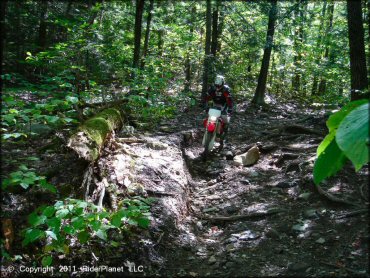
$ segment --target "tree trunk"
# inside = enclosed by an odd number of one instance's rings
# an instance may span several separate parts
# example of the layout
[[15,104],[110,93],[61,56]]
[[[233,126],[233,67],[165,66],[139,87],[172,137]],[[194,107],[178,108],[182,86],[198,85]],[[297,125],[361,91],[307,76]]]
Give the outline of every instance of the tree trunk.
[[41,51],[45,50],[46,46],[47,29],[47,25],[46,20],[47,15],[48,1],[41,1],[40,5],[41,7],[40,17],[40,21],[38,37],[38,41],[39,51]]
[[[318,37],[316,45],[316,49],[321,49],[322,37],[322,27],[324,23],[324,20],[326,12],[327,3],[328,2],[324,1],[323,6],[322,13],[320,18],[320,22],[318,34]],[[312,88],[311,93],[311,95],[315,95],[317,94],[318,80],[318,75],[315,69],[314,71],[314,75]],[[321,58],[322,53],[321,50],[320,50],[316,57],[315,61],[315,65],[319,65]]]
[[299,92],[301,91],[301,70],[302,50],[301,50],[303,43],[303,36],[304,38],[303,30],[303,26],[305,22],[305,10],[307,7],[307,2],[305,1],[303,2],[298,2],[298,11],[296,11],[295,19],[299,18],[299,26],[297,31],[296,32],[294,40],[295,55],[294,56],[295,74],[292,81],[292,86],[294,91]]
[[[191,78],[192,64],[191,66],[190,55],[191,48],[190,46],[187,53],[187,57],[185,63],[185,81],[184,90],[185,92],[190,91]],[[192,11],[191,15],[192,15],[191,19],[189,33],[190,31],[190,36],[193,37],[194,29],[194,25],[196,10],[196,5],[194,5],[192,9]]]
[[3,69],[4,63],[3,65],[4,55],[4,50],[6,34],[5,23],[5,18],[7,1],[6,0],[2,0],[4,1],[1,1],[0,14],[0,32],[2,35],[1,34],[0,49],[0,92],[4,91],[3,90],[3,78],[1,77],[4,73]]
[[98,158],[105,141],[111,132],[122,127],[123,121],[121,112],[117,109],[113,108],[109,108],[102,111],[93,117],[84,122],[80,127],[79,125],[77,132],[72,135],[69,140],[67,146],[73,150],[77,153],[79,157],[87,161],[92,162]]
[[222,33],[224,25],[224,18],[225,10],[222,3],[223,0],[219,0],[219,11],[218,22],[219,22],[217,30],[218,31],[217,38],[218,36],[217,47],[217,52],[220,52],[221,50],[221,42],[220,40]]
[[[329,18],[329,22],[325,37],[326,37],[326,46],[324,56],[324,61],[325,63],[324,70],[326,70],[326,66],[328,63],[329,51],[329,47],[328,45],[330,41],[332,28],[333,24],[334,4],[332,1],[329,5],[328,10]],[[326,79],[325,77],[321,77],[320,84],[319,82],[318,94],[321,95],[325,93],[326,89]]]
[[266,43],[263,56],[262,63],[258,80],[258,84],[252,102],[257,105],[265,105],[264,98],[267,78],[270,59],[272,49],[273,39],[275,29],[275,25],[277,10],[277,0],[271,0],[271,8],[269,14],[267,33],[266,39]]
[[362,22],[361,1],[355,1],[347,0],[347,6],[348,32],[350,51],[350,61],[351,83],[351,101],[363,98],[364,96],[359,91],[366,90],[368,86],[366,63],[365,49],[364,42],[364,31]]
[[206,19],[206,31],[205,46],[205,50],[204,67],[203,74],[202,95],[202,99],[203,99],[208,89],[208,85],[210,66],[210,61],[211,41],[211,35],[212,21],[211,0],[207,0]]
[[133,68],[137,68],[139,67],[140,55],[141,35],[142,29],[142,18],[144,6],[144,1],[146,0],[136,0],[136,10],[135,17],[134,38],[134,47],[133,64]]
[[218,25],[219,7],[219,3],[217,2],[216,6],[212,14],[212,26],[211,45],[211,53],[213,57],[213,59],[216,55],[218,42]]
[[150,34],[150,30],[152,15],[152,13],[154,5],[154,0],[150,0],[150,4],[148,9],[148,13],[146,27],[145,38],[143,51],[143,55],[141,65],[141,69],[143,69],[145,65],[145,59],[147,55],[149,43]]

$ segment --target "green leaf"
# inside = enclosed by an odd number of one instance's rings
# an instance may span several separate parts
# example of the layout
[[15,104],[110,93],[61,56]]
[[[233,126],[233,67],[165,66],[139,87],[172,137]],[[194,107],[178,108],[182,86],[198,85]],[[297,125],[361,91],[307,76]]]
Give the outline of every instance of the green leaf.
[[122,224],[122,215],[120,213],[116,213],[115,216],[114,214],[111,220],[111,224],[116,227],[119,228]]
[[347,158],[344,154],[339,148],[335,140],[332,140],[328,146],[322,151],[320,155],[315,162],[314,167],[313,174],[314,178],[314,182],[316,185],[320,183],[324,179],[333,175],[343,167]]
[[363,99],[362,100],[358,100],[353,102],[351,102],[346,105],[339,111],[330,116],[326,123],[328,128],[331,133],[332,130],[336,130],[339,126],[341,122],[347,114],[348,114],[354,109],[363,104],[368,102],[367,100]]
[[43,267],[50,266],[52,263],[52,256],[48,255],[43,257],[41,262]]
[[86,225],[83,217],[75,217],[77,218],[73,218],[72,221],[72,226],[76,229],[78,230],[83,228]]
[[72,235],[76,234],[76,231],[74,227],[70,225],[66,225],[68,226],[64,226],[63,229],[66,233]]
[[51,237],[52,239],[57,240],[57,238],[56,234],[52,231],[46,231],[46,235]]
[[49,227],[53,228],[54,233],[55,232],[59,232],[61,223],[61,220],[55,217],[52,218],[47,220],[46,223]]
[[94,231],[98,231],[100,229],[101,225],[100,221],[96,220],[94,220],[91,222],[91,226]]
[[78,233],[77,237],[81,244],[83,244],[87,242],[89,238],[89,233],[85,230],[81,231],[80,233]]
[[343,120],[339,126],[336,135],[336,141],[339,147],[350,160],[351,160],[355,167],[357,172],[365,163],[369,162],[369,103],[365,103],[350,112]]
[[147,218],[144,217],[137,219],[138,226],[142,228],[148,228],[150,223],[150,220]]
[[67,209],[60,209],[62,210],[58,210],[56,213],[56,217],[60,218],[61,219],[68,215],[69,214],[69,210]]
[[107,240],[107,234],[105,230],[99,229],[96,233],[96,235],[100,238],[104,240]]
[[33,213],[30,214],[28,218],[29,223],[33,226],[34,226],[34,227],[39,225],[45,223],[45,222],[47,218],[45,215],[42,215],[40,216],[33,212]]
[[22,188],[27,189],[30,185],[28,183],[24,183],[22,182],[19,184]]
[[47,182],[46,179],[41,179],[39,182],[40,187],[44,188],[52,192],[52,193],[56,193],[57,191],[56,187],[53,185]]
[[25,238],[22,242],[22,245],[25,246],[34,241],[40,238],[45,235],[44,231],[43,231],[39,229],[29,229],[26,233]]
[[43,215],[47,216],[45,217],[50,217],[55,213],[56,209],[52,206],[50,206],[46,207],[43,211]]
[[328,146],[334,139],[335,141],[335,136],[336,132],[334,130],[327,135],[326,136],[320,144],[317,149],[317,156],[321,156],[320,155]]

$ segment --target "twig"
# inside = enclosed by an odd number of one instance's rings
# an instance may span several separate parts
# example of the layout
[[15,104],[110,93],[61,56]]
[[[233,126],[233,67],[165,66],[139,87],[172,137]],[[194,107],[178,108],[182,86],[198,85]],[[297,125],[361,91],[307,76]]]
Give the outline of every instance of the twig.
[[263,217],[279,213],[287,211],[284,209],[277,208],[273,208],[263,212],[258,212],[246,214],[229,216],[220,216],[206,217],[208,216],[203,217],[203,219],[213,221],[233,221],[250,218],[254,218]]

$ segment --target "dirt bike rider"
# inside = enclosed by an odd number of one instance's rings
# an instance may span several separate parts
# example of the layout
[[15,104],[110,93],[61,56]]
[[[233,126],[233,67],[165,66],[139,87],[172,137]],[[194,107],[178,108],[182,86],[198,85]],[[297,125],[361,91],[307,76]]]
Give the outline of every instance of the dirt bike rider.
[[217,75],[215,81],[215,86],[210,88],[207,93],[204,100],[205,108],[208,113],[208,101],[213,101],[216,106],[222,106],[222,113],[221,117],[224,121],[224,131],[220,139],[220,149],[222,149],[225,143],[225,138],[227,134],[231,116],[233,111],[233,102],[229,86],[225,84],[225,78],[221,75]]

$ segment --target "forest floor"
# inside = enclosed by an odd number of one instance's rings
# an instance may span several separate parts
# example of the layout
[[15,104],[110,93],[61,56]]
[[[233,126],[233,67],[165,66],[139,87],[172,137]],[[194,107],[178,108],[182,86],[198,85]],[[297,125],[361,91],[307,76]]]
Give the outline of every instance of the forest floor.
[[[160,126],[153,131],[125,128],[110,140],[95,167],[98,172],[104,172],[110,184],[115,184],[114,193],[103,200],[106,206],[111,205],[113,196],[119,200],[130,194],[157,198],[157,202],[152,206],[152,221],[149,230],[142,232],[115,248],[94,241],[87,249],[71,245],[72,250],[70,256],[60,258],[59,264],[70,265],[97,265],[123,266],[124,262],[133,262],[138,268],[126,273],[135,276],[191,276],[195,277],[212,276],[226,277],[249,276],[363,276],[369,276],[368,168],[356,173],[350,162],[339,173],[322,184],[322,188],[331,194],[331,199],[320,194],[313,183],[312,172],[317,147],[326,134],[325,122],[329,111],[321,108],[297,107],[291,104],[275,104],[264,110],[257,110],[241,103],[231,121],[227,146],[221,151],[214,150],[206,162],[201,158],[203,129],[202,118],[206,114],[196,107],[183,111],[174,119],[162,122]],[[52,168],[53,163],[59,163],[53,182],[62,187],[67,184],[79,184],[84,169],[73,166],[72,157],[47,154],[39,167]],[[22,226],[22,215],[26,215],[35,204],[50,197],[29,194],[25,201],[14,195],[9,196],[3,207]],[[261,155],[256,164],[246,167],[236,165],[231,157],[245,152],[254,145],[258,145]],[[82,276],[87,273],[71,272],[70,276]],[[19,264],[31,262],[25,257]],[[64,194],[68,194],[76,188],[69,188]]]

